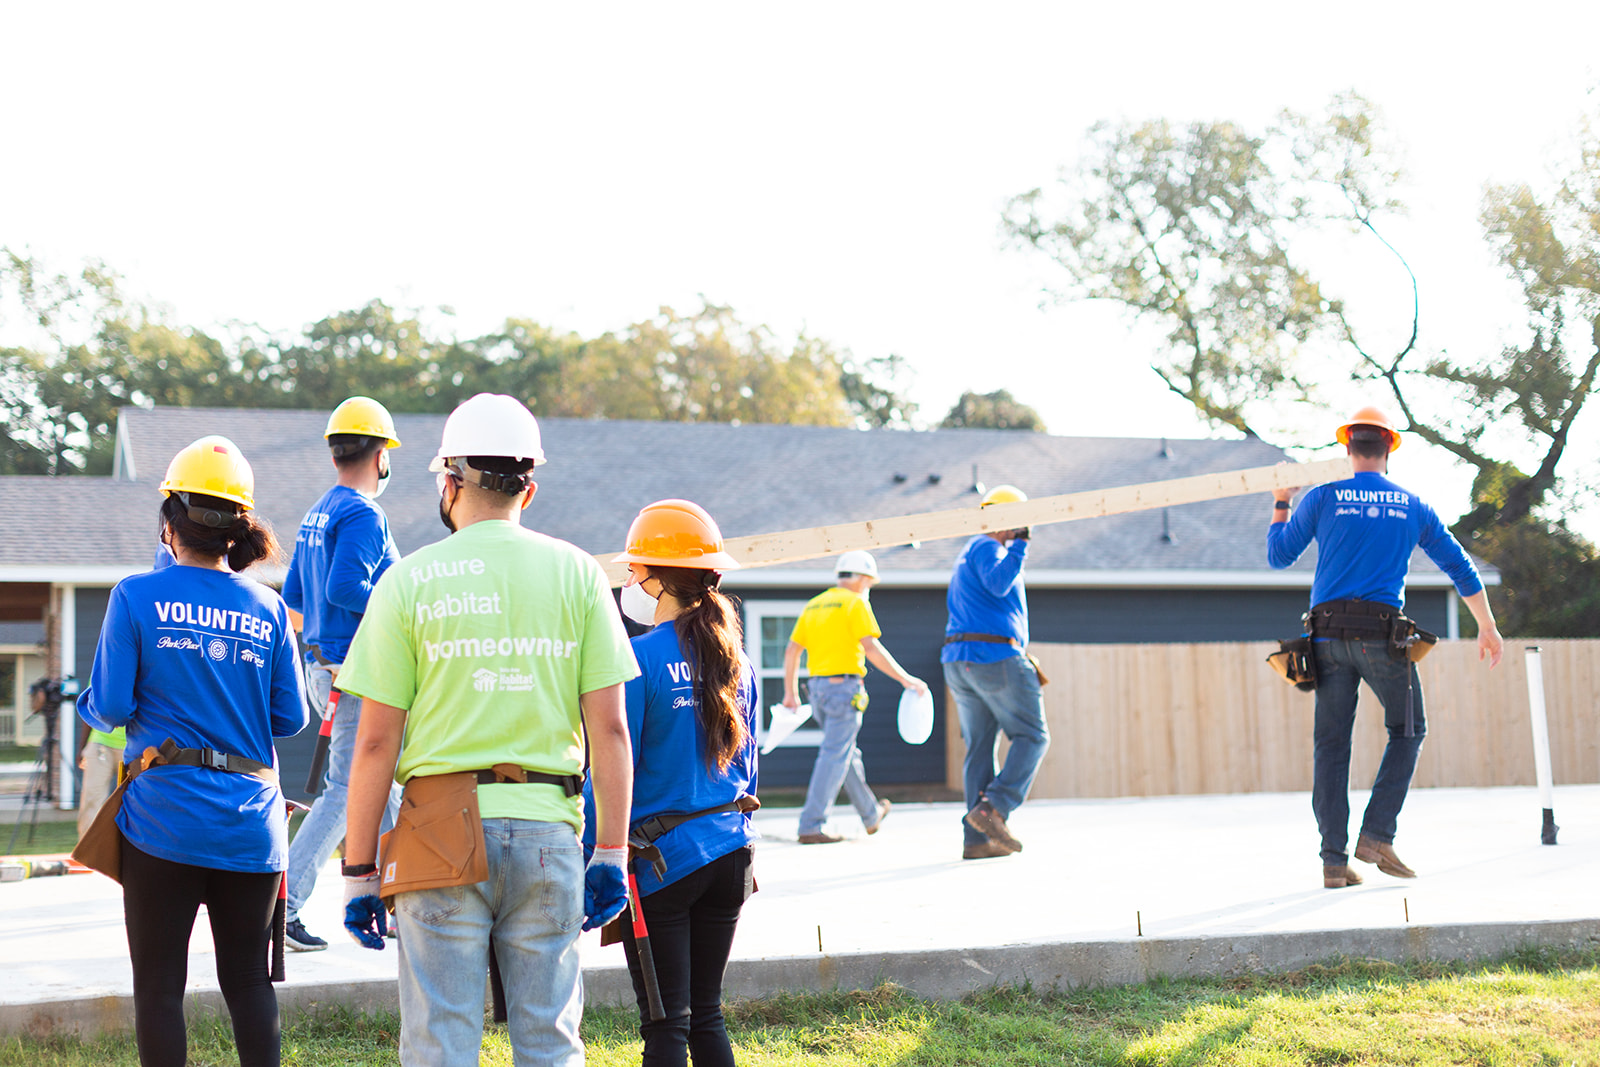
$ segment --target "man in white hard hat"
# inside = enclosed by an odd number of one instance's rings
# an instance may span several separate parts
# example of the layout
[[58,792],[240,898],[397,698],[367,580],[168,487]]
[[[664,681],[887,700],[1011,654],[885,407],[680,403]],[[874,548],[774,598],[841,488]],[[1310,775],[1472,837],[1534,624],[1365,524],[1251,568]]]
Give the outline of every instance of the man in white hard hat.
[[[285,945],[296,951],[325,950],[328,941],[306,930],[298,913],[312,894],[320,872],[345,834],[347,793],[352,755],[362,708],[360,696],[334,692],[338,671],[380,576],[400,557],[384,511],[377,501],[387,485],[390,471],[389,450],[400,447],[391,415],[380,402],[364,396],[353,396],[340,403],[330,415],[325,432],[337,481],[305,515],[299,529],[282,593],[287,606],[299,616],[309,689],[316,707],[328,715],[326,784],[291,842],[286,883]],[[390,824],[398,807],[399,791],[394,789],[386,815]]]
[[802,653],[808,653],[808,693],[813,718],[824,731],[799,822],[799,841],[803,844],[837,843],[844,837],[824,831],[827,810],[843,785],[868,834],[876,833],[891,807],[890,800],[877,798],[868,785],[856,740],[867,701],[864,679],[868,659],[904,687],[920,693],[927,690],[926,683],[904,671],[880,642],[881,631],[869,605],[870,588],[878,581],[877,563],[871,553],[857,550],[843,554],[836,565],[837,585],[809,601],[796,624],[785,653],[783,705],[791,710],[799,707],[798,670]]
[[[578,1066],[585,1056],[578,1031],[582,1008],[578,935],[616,916],[624,905],[632,758],[622,687],[639,672],[604,574],[594,558],[568,543],[521,528],[519,516],[535,495],[534,469],[544,458],[537,421],[522,403],[508,396],[478,393],[449,416],[436,459],[440,517],[452,535],[399,561],[380,582],[341,671],[340,686],[366,699],[355,755],[345,864],[346,928],[363,946],[382,949],[387,901],[399,922],[400,1057],[403,1063],[477,1063],[481,1045],[486,967],[492,951],[507,992],[509,1033],[515,1062]],[[379,857],[377,829],[391,778],[406,785],[400,816]],[[597,811],[581,809],[586,729]],[[586,817],[596,819],[598,847],[586,870],[579,835]]]

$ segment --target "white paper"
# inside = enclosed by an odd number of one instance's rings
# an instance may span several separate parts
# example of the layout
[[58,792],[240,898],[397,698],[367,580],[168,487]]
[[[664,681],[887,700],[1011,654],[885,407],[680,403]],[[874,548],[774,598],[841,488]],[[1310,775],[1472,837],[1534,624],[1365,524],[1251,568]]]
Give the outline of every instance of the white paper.
[[762,754],[770,753],[784,740],[811,717],[811,708],[809,704],[803,704],[792,711],[781,704],[775,704],[770,707],[771,723],[767,732],[766,740],[761,749]]

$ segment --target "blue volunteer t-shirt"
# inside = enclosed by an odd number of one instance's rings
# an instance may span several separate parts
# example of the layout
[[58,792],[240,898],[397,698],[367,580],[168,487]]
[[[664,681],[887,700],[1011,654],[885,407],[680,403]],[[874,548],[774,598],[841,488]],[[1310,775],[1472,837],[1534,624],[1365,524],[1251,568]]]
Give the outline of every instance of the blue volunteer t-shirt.
[[317,647],[328,662],[342,663],[375,586],[385,570],[400,558],[384,512],[375,501],[349,486],[335,486],[327,491],[305,516],[297,534],[295,546],[283,589],[284,602],[303,615],[302,637],[306,645]]
[[[170,737],[183,748],[210,748],[275,766],[273,738],[296,734],[307,722],[297,648],[283,601],[269,588],[235,573],[177,565],[122,580],[112,591],[91,671],[92,702],[79,707],[84,719],[97,730],[126,726],[128,764]],[[131,843],[151,855],[174,862],[234,871],[264,873],[286,869],[287,839],[284,799],[280,789],[252,776],[199,767],[161,765],[139,775],[127,786],[117,824]]]
[[[681,649],[675,621],[667,621],[630,641],[642,673],[626,684],[626,709],[633,749],[634,773],[631,820],[634,825],[657,814],[693,812],[717,807],[756,792],[758,755],[755,738],[757,697],[754,670],[741,655],[740,701],[749,735],[745,746],[721,774],[706,765],[706,737],[698,719],[690,668]],[[757,839],[749,816],[737,811],[696,818],[668,832],[656,841],[668,868],[665,878],[658,878],[648,861],[635,863],[640,893],[644,897]],[[585,782],[585,812],[594,812],[593,784]],[[595,844],[594,819],[588,818],[583,837],[589,847]]]
[[1273,568],[1286,568],[1298,560],[1314,538],[1319,546],[1310,600],[1311,607],[1334,600],[1357,599],[1404,607],[1404,585],[1413,549],[1418,546],[1450,577],[1461,596],[1472,596],[1483,589],[1476,567],[1430,506],[1380,473],[1363,471],[1349,479],[1317,486],[1306,493],[1287,522],[1269,524],[1267,535],[1268,561]]
[[[977,633],[1013,638],[1025,647],[1029,641],[1028,614],[1025,586],[1021,574],[1030,542],[1024,539],[1011,541],[1009,548],[987,535],[978,535],[969,542],[955,566],[947,593],[948,622],[945,634]],[[1005,643],[964,641],[942,646],[941,662],[991,663],[1023,655],[1022,649]]]

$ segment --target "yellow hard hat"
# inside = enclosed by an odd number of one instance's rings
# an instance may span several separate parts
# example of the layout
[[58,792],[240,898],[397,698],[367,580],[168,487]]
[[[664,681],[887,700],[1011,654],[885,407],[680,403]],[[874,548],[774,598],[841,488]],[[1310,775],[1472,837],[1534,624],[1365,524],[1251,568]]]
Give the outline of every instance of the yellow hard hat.
[[1358,410],[1349,421],[1337,428],[1336,437],[1338,443],[1348,446],[1350,442],[1350,432],[1353,427],[1362,426],[1385,430],[1389,435],[1389,452],[1393,452],[1400,446],[1401,436],[1384,411],[1376,406],[1367,406]]
[[615,562],[715,570],[737,569],[742,565],[725,551],[723,537],[717,524],[703,508],[687,500],[667,499],[647,505],[633,520],[628,533],[625,551],[613,558]]
[[395,434],[393,419],[385,407],[376,400],[363,396],[352,396],[339,404],[330,415],[324,438],[337,434],[352,434],[385,439],[389,448],[398,448],[401,444]]
[[981,499],[979,504],[980,508],[995,504],[1000,504],[1026,501],[1028,498],[1026,494],[1016,487],[1011,485],[1001,485],[988,490]]
[[201,438],[182,449],[172,459],[160,488],[163,495],[194,492],[234,502],[246,510],[253,508],[253,471],[235,444],[225,437],[214,435]]

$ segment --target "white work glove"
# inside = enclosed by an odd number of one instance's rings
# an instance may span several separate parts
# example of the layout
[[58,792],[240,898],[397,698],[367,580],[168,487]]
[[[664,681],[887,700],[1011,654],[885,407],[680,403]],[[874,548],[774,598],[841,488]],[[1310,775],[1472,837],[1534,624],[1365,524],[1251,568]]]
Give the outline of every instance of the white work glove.
[[387,928],[387,911],[378,895],[381,878],[375,868],[371,873],[344,876],[344,926],[351,937],[365,948],[383,951]]

